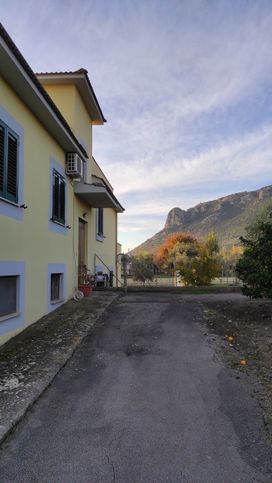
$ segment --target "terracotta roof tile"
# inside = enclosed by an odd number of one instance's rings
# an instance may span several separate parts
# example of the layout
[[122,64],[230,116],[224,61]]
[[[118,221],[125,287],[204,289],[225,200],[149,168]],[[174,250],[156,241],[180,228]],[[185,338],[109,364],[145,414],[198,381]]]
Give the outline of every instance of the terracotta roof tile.
[[42,72],[36,73],[37,76],[50,75],[70,75],[83,73],[84,74],[88,74],[88,71],[85,69],[82,68],[75,71],[64,71]]

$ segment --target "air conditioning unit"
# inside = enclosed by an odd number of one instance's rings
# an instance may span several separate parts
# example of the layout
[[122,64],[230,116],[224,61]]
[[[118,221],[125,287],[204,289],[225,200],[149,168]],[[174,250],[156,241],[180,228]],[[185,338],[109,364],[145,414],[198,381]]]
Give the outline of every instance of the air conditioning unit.
[[66,156],[66,174],[72,177],[82,177],[83,171],[83,164],[82,160],[77,153],[67,153]]

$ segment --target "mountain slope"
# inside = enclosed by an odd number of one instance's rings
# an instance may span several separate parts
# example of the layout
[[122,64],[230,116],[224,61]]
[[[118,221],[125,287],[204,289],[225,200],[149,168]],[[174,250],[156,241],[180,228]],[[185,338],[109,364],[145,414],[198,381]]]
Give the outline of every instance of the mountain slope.
[[189,232],[200,238],[205,238],[209,232],[214,231],[217,235],[220,246],[229,246],[238,243],[239,237],[245,233],[245,229],[254,219],[262,207],[272,196],[272,185],[254,191],[237,193],[212,201],[201,203],[192,208],[186,210],[176,207],[169,211],[164,228],[159,232],[131,251],[131,254],[135,255],[141,252],[145,252],[154,253],[170,234],[178,232]]

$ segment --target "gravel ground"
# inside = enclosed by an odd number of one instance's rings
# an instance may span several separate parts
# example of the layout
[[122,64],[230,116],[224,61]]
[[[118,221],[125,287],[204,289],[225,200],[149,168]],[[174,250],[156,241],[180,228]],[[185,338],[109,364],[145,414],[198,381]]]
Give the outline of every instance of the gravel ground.
[[203,296],[201,303],[202,316],[205,318],[210,332],[219,336],[218,354],[222,357],[229,367],[237,369],[252,376],[255,381],[254,390],[256,396],[263,410],[263,415],[268,437],[272,442],[272,325],[272,302],[264,300],[251,300],[238,294],[224,294],[215,296]]

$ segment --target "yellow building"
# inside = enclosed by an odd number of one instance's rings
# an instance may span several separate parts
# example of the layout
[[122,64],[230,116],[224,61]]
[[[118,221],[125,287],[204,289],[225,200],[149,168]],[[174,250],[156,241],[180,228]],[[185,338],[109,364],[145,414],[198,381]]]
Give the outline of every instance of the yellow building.
[[0,23],[0,244],[0,345],[47,313],[53,310],[73,296],[85,266],[94,274],[102,273],[109,283],[117,285],[117,214],[124,210],[113,193],[113,188],[92,155],[92,125],[105,123],[105,119],[89,80],[87,71],[83,69],[67,73],[50,73],[35,75]]

